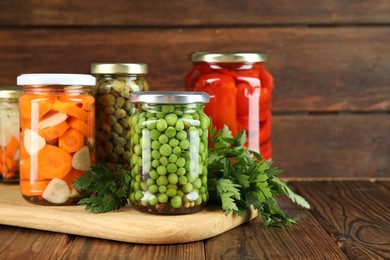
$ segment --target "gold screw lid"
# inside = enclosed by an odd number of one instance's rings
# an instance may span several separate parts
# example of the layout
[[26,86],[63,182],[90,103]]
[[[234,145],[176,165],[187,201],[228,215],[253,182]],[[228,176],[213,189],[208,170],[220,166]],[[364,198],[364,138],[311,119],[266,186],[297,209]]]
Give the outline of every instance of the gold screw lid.
[[148,68],[147,64],[141,63],[93,63],[95,64],[91,64],[91,73],[94,74],[147,74],[148,72]]
[[267,55],[266,53],[244,52],[194,52],[190,54],[190,60],[193,62],[217,62],[215,63],[224,62],[263,62],[267,60]]
[[5,99],[16,99],[20,97],[22,93],[22,88],[18,86],[2,86],[4,87],[0,87],[0,98]]

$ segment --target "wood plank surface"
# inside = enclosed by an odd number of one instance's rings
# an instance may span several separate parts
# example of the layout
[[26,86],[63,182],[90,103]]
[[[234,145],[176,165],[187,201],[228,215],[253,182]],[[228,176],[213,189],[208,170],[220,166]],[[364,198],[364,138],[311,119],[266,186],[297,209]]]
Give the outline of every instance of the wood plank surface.
[[[248,213],[245,217],[238,217],[230,215],[226,215],[220,208],[209,207],[198,213],[185,215],[165,216],[142,213],[131,207],[127,207],[120,210],[103,214],[95,214],[85,211],[84,206],[54,206],[50,207],[38,206],[27,202],[21,197],[18,186],[14,185],[5,185],[0,182],[0,224],[16,226],[70,234],[127,242],[149,244],[168,244],[183,243],[203,240],[213,236],[215,236],[240,225],[257,216],[257,213],[253,211]],[[201,227],[198,223],[202,223]]]
[[63,253],[70,249],[73,250],[70,246],[72,238],[67,235],[59,233],[54,233],[14,227],[0,226],[0,259],[61,259]]
[[332,240],[326,233],[321,226],[309,212],[304,210],[286,210],[289,215],[295,216],[299,215],[300,219],[299,224],[285,228],[270,227],[266,228],[257,220],[253,220],[240,227],[240,229],[234,229],[206,241],[205,245],[206,259],[347,259]]
[[329,178],[358,177],[390,177],[390,114],[364,114],[360,115],[352,114],[346,115],[285,115],[273,116],[273,160],[276,166],[283,170],[282,177],[325,177]]
[[231,25],[235,25],[306,24],[366,24],[389,23],[390,19],[388,14],[390,10],[389,2],[385,0],[376,0],[368,1],[360,0],[354,1],[350,0],[341,2],[336,0],[324,1],[316,1],[304,0],[296,1],[276,0],[260,1],[256,0],[238,1],[232,1],[218,0],[214,1],[198,0],[188,0],[184,1],[176,0],[155,1],[151,0],[138,1],[118,0],[114,2],[105,0],[81,1],[31,0],[27,1],[19,0],[2,0],[0,4],[0,24],[7,25],[35,26],[40,25],[56,25],[121,26],[170,26]]
[[390,192],[380,188],[376,183],[366,181],[342,182],[333,181],[334,182],[297,182],[289,183],[301,194],[308,199],[312,207],[312,213],[317,220],[347,256],[351,259],[390,259]]
[[81,73],[90,73],[90,63],[99,62],[144,62],[148,64],[150,73],[147,78],[152,90],[183,90],[183,76],[191,69],[191,64],[188,60],[188,54],[193,51],[217,50],[222,51],[266,51],[269,55],[269,61],[265,64],[275,77],[275,85],[273,108],[274,112],[301,112],[312,111],[316,112],[353,111],[390,111],[390,53],[387,46],[390,41],[390,27],[333,27],[331,28],[249,28],[169,29],[92,29],[88,28],[72,29],[0,29],[0,85],[16,85],[16,77],[23,73],[52,72]]

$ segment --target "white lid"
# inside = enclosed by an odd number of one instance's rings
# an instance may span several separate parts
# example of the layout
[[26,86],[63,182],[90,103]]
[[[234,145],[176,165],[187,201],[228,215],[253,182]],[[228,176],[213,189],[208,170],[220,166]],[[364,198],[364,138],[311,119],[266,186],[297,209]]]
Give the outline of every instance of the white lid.
[[96,78],[91,75],[83,74],[61,74],[53,73],[51,74],[23,74],[17,77],[17,85],[75,85],[94,86],[96,83]]

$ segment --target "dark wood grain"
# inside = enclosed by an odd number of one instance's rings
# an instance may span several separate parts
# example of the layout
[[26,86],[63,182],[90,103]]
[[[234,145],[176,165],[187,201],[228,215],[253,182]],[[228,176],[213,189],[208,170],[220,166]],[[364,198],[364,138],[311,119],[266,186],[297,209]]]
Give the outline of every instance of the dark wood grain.
[[390,181],[388,180],[386,181],[377,181],[376,184],[390,191]]
[[72,240],[70,236],[62,234],[35,230],[6,226],[0,226],[0,259],[59,259],[62,257],[63,253],[67,251]]
[[315,217],[327,232],[343,251],[350,259],[390,259],[390,192],[380,188],[375,183],[366,181],[344,182],[335,182],[301,182],[291,183],[292,186],[296,188],[298,192],[308,199],[313,208],[312,212]]
[[209,239],[205,244],[206,258],[209,259],[346,259],[345,255],[340,251],[330,237],[326,233],[321,226],[309,212],[304,210],[287,210],[286,212],[292,216],[300,215],[300,220],[299,224],[286,228],[265,227],[257,220],[253,220],[246,224],[216,237]]
[[192,260],[205,259],[204,250],[204,245],[203,241],[174,245],[146,245],[126,243],[83,237],[77,237],[71,244],[72,249],[66,252],[63,257],[66,259],[140,259],[138,260],[147,259],[154,259],[158,260],[163,259],[190,259]]
[[88,25],[167,26],[184,25],[188,26],[209,25],[228,25],[235,24],[239,25],[300,24],[366,24],[389,23],[390,19],[388,15],[390,8],[388,1],[384,0],[363,1],[365,0],[354,1],[350,0],[341,2],[336,0],[313,2],[309,0],[294,1],[278,0],[259,1],[255,0],[243,1],[231,1],[219,0],[215,1],[193,0],[182,1],[178,0],[158,1],[148,0],[140,1],[118,0],[114,2],[105,0],[85,1],[78,1],[74,2],[49,0],[31,0],[27,1],[19,0],[13,1],[5,0],[0,2],[0,25]]
[[153,90],[182,90],[184,76],[191,66],[187,56],[190,52],[200,50],[215,50],[224,51],[229,50],[256,51],[263,50],[269,54],[269,61],[265,64],[275,77],[274,104],[273,108],[275,112],[338,111],[390,111],[390,53],[387,46],[390,41],[390,31],[388,27],[353,28],[259,28],[209,29],[139,29],[0,29],[0,85],[15,84],[17,75],[24,73],[49,72],[90,73],[90,64],[94,62],[144,62],[149,64],[150,72],[147,78]]
[[274,145],[273,159],[276,165],[284,171],[282,177],[326,177],[330,178],[355,177],[390,177],[390,134],[390,114],[369,114],[367,115],[289,115],[273,117],[273,134],[272,141]]

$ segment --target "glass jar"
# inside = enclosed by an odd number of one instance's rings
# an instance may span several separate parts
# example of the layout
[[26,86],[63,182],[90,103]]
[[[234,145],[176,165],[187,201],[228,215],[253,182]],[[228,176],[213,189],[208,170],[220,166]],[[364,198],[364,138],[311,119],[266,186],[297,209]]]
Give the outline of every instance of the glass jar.
[[7,182],[19,182],[19,97],[21,94],[21,88],[17,87],[1,87],[0,90],[0,181]]
[[119,64],[99,64],[91,64],[91,72],[97,79],[97,85],[95,90],[96,106],[96,131],[97,153],[97,162],[102,164],[112,171],[115,171],[118,165],[128,169],[130,160],[130,152],[127,140],[130,140],[130,127],[128,121],[133,112],[133,108],[130,103],[129,98],[131,93],[142,91],[147,91],[149,88],[145,76],[147,73],[147,65],[135,63]]
[[19,100],[20,114],[20,147],[20,188],[22,196],[29,202],[42,205],[65,205],[76,204],[83,195],[81,191],[75,190],[72,186],[74,182],[79,176],[84,175],[84,171],[89,169],[94,162],[94,98],[92,94],[92,87],[97,82],[92,75],[70,74],[22,74],[17,79],[17,84],[23,86],[23,93]]
[[222,129],[224,125],[228,126],[235,136],[241,128],[246,131],[248,140],[246,144],[249,149],[260,153],[264,159],[270,159],[272,155],[271,136],[271,100],[273,84],[273,79],[271,74],[264,68],[263,64],[267,57],[265,53],[221,53],[195,52],[190,55],[190,59],[193,63],[192,69],[185,77],[185,82],[186,90],[191,91],[202,91],[210,94],[210,102],[205,107],[205,112],[212,120],[213,126]]
[[210,100],[206,93],[192,92],[147,92],[131,94],[130,101],[135,103],[137,109],[130,119],[132,136],[131,141],[131,182],[130,201],[138,209],[145,212],[170,215],[194,213],[203,209],[208,199],[207,180],[208,146],[208,129],[210,121],[203,111],[204,104]]

